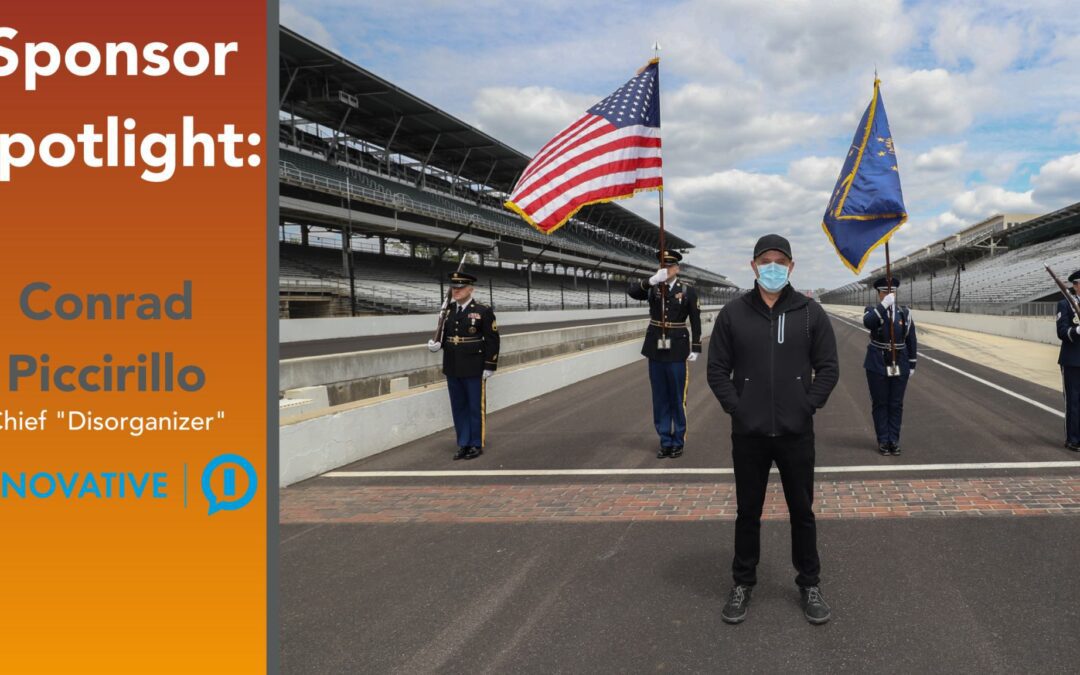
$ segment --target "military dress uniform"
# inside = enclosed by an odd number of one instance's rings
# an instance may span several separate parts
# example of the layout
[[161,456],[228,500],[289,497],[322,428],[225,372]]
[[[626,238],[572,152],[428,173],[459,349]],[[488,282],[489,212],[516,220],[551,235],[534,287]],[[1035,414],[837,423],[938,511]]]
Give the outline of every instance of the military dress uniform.
[[[630,282],[627,295],[637,300],[647,300],[650,308],[650,319],[641,353],[648,359],[654,424],[662,445],[657,457],[679,457],[683,450],[687,425],[685,409],[689,380],[687,360],[691,353],[702,352],[701,339],[700,304],[695,289],[676,278],[651,287],[647,280]],[[668,266],[677,264],[683,256],[674,251],[665,253],[663,265]],[[665,336],[671,343],[665,349],[658,342]],[[661,286],[665,287],[666,298],[661,297]]]
[[[1058,304],[1056,316],[1057,334],[1061,342],[1058,362],[1062,373],[1066,414],[1065,422],[1066,432],[1066,448],[1080,453],[1080,318],[1075,314],[1069,301],[1063,298]],[[1074,283],[1080,280],[1080,269],[1069,276],[1068,280]]]
[[[887,309],[882,303],[865,307],[863,323],[870,333],[864,364],[872,405],[872,416],[876,433],[879,453],[899,455],[904,396],[911,373],[915,370],[917,361],[917,341],[915,325],[908,307],[894,305]],[[893,362],[890,341],[889,321],[893,322],[896,350],[896,364],[899,368],[900,375],[888,376],[888,368]],[[894,292],[900,282],[899,277],[893,276],[891,290],[885,277],[875,280],[874,288]]]
[[[446,378],[459,450],[454,459],[471,459],[481,454],[485,441],[486,411],[486,390],[485,371],[495,372],[497,366],[500,344],[497,322],[493,309],[471,298],[464,306],[452,301],[444,311],[446,315],[440,342],[443,353],[443,372]],[[449,278],[453,287],[472,286],[477,279],[471,275],[454,271]]]

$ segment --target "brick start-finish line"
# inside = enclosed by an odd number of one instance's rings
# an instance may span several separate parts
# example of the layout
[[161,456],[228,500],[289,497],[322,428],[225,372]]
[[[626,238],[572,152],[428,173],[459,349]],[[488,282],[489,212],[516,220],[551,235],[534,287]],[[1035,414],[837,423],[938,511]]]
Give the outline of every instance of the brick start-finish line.
[[[733,520],[737,514],[734,483],[652,483],[531,485],[315,486],[283,490],[281,498],[281,523],[503,523],[548,521],[577,522],[610,521],[682,521]],[[815,484],[815,510],[818,519],[978,516],[1039,516],[1080,514],[1080,476],[1016,477],[956,479],[823,481]],[[781,520],[789,517],[779,486],[771,484],[763,511],[763,520]]]

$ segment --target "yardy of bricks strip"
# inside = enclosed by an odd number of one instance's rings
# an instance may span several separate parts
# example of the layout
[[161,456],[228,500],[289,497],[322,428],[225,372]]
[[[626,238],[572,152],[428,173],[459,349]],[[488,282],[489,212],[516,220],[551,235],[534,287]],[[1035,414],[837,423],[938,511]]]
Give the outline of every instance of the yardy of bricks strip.
[[[732,520],[735,516],[734,489],[730,483],[678,484],[506,486],[360,486],[287,490],[282,495],[281,522],[320,522],[384,523],[393,522],[491,522],[641,520]],[[1073,515],[1080,513],[1080,476],[1058,476],[1046,478],[942,479],[923,481],[830,481],[821,483],[817,503],[819,518],[830,519],[911,517]],[[763,517],[769,521],[788,517],[779,486],[772,486],[767,496]],[[709,505],[703,512],[702,501]]]

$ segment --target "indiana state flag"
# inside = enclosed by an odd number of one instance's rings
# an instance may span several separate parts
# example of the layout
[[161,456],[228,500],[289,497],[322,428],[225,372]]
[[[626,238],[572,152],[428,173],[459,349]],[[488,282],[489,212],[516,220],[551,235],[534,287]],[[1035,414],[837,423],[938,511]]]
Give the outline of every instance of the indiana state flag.
[[844,264],[855,273],[859,274],[872,251],[887,240],[907,220],[894,146],[884,105],[879,89],[880,81],[875,79],[873,97],[857,129],[823,219],[823,228]]

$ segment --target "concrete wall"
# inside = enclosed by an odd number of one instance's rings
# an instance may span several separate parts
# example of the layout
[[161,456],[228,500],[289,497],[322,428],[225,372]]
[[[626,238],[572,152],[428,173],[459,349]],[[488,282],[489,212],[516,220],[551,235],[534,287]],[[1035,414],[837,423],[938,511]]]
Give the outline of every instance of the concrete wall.
[[[280,362],[279,389],[286,390],[300,387],[321,385],[375,376],[409,372],[431,367],[441,367],[443,354],[430,352],[424,343],[409,346],[388,348],[349,353],[290,359]],[[643,333],[647,319],[503,335],[500,341],[500,363],[514,352],[539,349],[558,344],[574,343],[599,337],[637,332]]]
[[[912,310],[915,322],[950,327],[1006,337],[1026,340],[1060,346],[1056,333],[1056,326],[1053,317],[1022,317],[987,315],[919,310]],[[862,308],[846,305],[823,305],[828,310],[843,314],[860,313]]]
[[[282,421],[280,428],[280,485],[285,486],[291,484],[451,427],[452,423],[445,383],[438,383],[404,392],[335,407],[323,412]],[[487,409],[490,413],[643,359],[640,354],[641,337],[625,342],[499,371],[487,384]],[[712,321],[703,321],[703,337],[711,333]],[[693,367],[703,368],[703,359]]]
[[[285,486],[453,426],[444,382],[399,394],[370,399],[332,409],[326,414],[283,423],[280,429],[280,485]],[[515,404],[641,359],[639,340],[634,340],[575,355],[560,357],[500,373],[490,379],[487,385],[487,409],[489,414]]]
[[[305,319],[280,320],[279,324],[280,342],[284,343],[354,337],[411,333],[430,333],[434,331],[437,318],[435,314],[416,315]],[[626,308],[580,310],[519,312],[498,312],[498,324],[504,327],[527,324],[602,319],[614,321],[623,318],[637,318],[648,315],[646,307],[632,305]]]

